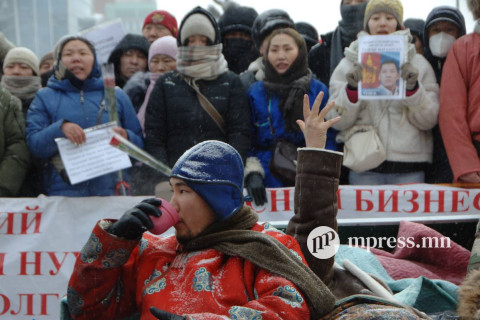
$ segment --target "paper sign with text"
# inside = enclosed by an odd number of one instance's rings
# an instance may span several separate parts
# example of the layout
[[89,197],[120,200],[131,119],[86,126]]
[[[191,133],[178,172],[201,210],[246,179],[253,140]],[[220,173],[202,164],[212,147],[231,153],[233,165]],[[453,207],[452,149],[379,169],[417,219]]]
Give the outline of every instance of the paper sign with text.
[[114,121],[84,130],[86,135],[86,142],[78,146],[72,143],[69,139],[63,138],[59,138],[55,139],[63,163],[71,183],[76,184],[103,175],[131,167],[131,162],[129,156],[125,153],[111,146],[110,141],[114,134],[111,129],[118,125]]

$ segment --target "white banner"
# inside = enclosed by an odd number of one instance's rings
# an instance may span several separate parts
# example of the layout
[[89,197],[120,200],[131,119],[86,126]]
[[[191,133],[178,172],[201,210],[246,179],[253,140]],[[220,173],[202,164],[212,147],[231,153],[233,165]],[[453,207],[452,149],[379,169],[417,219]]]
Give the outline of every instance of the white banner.
[[[103,197],[73,198],[41,196],[37,198],[0,198],[0,319],[46,320],[59,318],[60,299],[66,294],[68,281],[75,261],[75,256],[86,242],[95,223],[102,218],[118,218],[126,211],[146,197]],[[402,186],[341,186],[338,192],[338,217],[339,225],[354,225],[386,223],[395,223],[401,220],[422,221],[471,221],[480,219],[480,190],[452,188],[427,185],[406,185]],[[261,221],[268,221],[278,225],[285,225],[293,214],[293,187],[292,188],[267,189],[268,204],[261,208],[253,207],[259,213]],[[320,189],[318,196],[323,196]]]

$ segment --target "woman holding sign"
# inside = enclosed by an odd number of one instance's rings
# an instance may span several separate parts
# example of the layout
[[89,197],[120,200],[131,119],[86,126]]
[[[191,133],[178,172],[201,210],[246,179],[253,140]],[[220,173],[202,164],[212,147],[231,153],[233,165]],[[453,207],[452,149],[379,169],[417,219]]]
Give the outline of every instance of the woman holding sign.
[[[104,83],[93,45],[85,38],[74,36],[64,38],[58,45],[58,55],[54,73],[48,81],[47,87],[38,92],[30,107],[27,116],[27,144],[31,153],[36,157],[45,160],[44,177],[46,195],[77,196],[103,196],[114,195],[117,182],[117,173],[103,175],[71,186],[58,151],[55,138],[66,138],[76,145],[80,145],[86,142],[84,129],[100,124],[109,122],[109,114],[105,106]],[[116,94],[119,126],[114,131],[138,146],[143,147],[141,128],[132,105],[127,95],[119,89],[115,89]]]
[[[438,97],[439,90],[433,70],[424,57],[416,53],[415,47],[411,42],[411,33],[403,27],[403,8],[400,0],[370,0],[366,8],[363,31],[359,33],[358,38],[369,36],[390,35],[405,37],[407,45],[404,49],[405,55],[404,63],[400,65],[400,82],[404,82],[404,91],[399,93],[395,100],[390,100],[395,95],[383,95],[369,99],[359,98],[359,82],[363,85],[365,81],[380,81],[385,77],[380,74],[381,64],[367,63],[359,64],[359,40],[355,41],[345,51],[345,57],[336,68],[330,81],[330,99],[336,102],[336,106],[326,117],[330,119],[341,116],[341,120],[332,127],[341,131],[336,140],[345,144],[345,151],[344,165],[351,169],[349,175],[350,184],[359,185],[410,183],[422,183],[425,179],[424,170],[427,164],[432,162],[433,143],[431,130],[437,123],[439,106]],[[368,152],[370,145],[372,151]]]

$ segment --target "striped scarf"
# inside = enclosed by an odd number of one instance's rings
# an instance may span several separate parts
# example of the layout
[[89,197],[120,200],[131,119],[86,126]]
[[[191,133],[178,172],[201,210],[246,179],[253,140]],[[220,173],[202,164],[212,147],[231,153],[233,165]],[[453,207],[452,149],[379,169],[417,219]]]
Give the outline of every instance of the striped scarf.
[[202,79],[211,80],[216,78],[228,70],[228,65],[222,53],[222,44],[216,44],[218,45],[204,46],[183,46],[178,48],[177,65],[177,70],[184,75],[194,79]]

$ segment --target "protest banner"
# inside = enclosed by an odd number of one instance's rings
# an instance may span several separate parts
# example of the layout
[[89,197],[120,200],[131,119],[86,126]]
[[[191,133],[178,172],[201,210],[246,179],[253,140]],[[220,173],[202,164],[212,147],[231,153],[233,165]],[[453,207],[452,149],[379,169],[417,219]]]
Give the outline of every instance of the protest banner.
[[406,48],[408,48],[405,37],[394,35],[376,35],[374,36],[364,36],[359,38],[358,57],[358,61],[363,67],[363,79],[359,84],[359,99],[364,100],[374,100],[383,99],[387,100],[402,99],[405,97],[405,84],[400,75],[400,67],[406,59]]
[[[86,242],[96,222],[104,218],[118,219],[126,211],[147,197],[96,197],[76,198],[39,196],[38,198],[0,198],[0,319],[19,320],[42,320],[59,319],[60,299],[66,295],[69,279],[76,257]],[[340,186],[338,193],[338,227],[355,225],[359,226],[397,223],[402,220],[433,223],[440,222],[477,221],[480,217],[480,189],[466,189],[424,184],[413,184],[400,186]],[[268,222],[275,226],[285,226],[294,213],[294,188],[267,189],[268,203],[260,208],[248,202],[258,214],[261,222]],[[171,228],[165,235],[174,234]],[[322,196],[320,189],[318,196]]]

